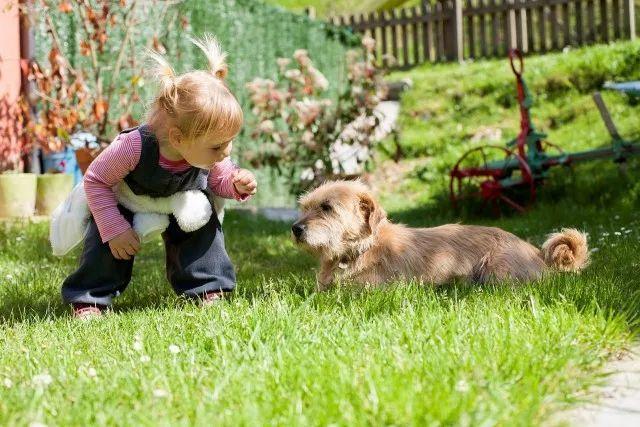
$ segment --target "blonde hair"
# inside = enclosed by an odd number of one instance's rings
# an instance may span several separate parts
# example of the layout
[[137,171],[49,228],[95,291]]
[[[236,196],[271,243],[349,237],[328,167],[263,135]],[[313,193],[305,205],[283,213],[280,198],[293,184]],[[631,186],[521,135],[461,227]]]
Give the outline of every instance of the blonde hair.
[[154,73],[160,85],[160,89],[151,106],[147,119],[156,133],[166,133],[171,126],[177,127],[184,137],[192,140],[203,135],[207,135],[222,140],[230,140],[238,134],[243,122],[243,112],[237,100],[228,88],[224,81],[228,71],[226,56],[216,38],[209,34],[200,39],[190,38],[191,42],[201,49],[208,59],[209,71],[197,70],[178,75],[164,57],[155,51],[148,51],[149,57],[155,62]]

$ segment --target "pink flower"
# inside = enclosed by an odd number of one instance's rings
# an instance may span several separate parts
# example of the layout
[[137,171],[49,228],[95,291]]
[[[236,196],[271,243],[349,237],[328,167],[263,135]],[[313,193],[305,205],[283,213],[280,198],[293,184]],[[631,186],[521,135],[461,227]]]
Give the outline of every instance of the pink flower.
[[274,131],[275,127],[273,121],[269,120],[264,120],[258,126],[260,131],[264,133],[271,133]]
[[284,71],[286,68],[291,62],[292,61],[288,58],[277,58],[277,60],[276,61],[281,73],[284,73]]
[[365,49],[370,52],[371,52],[375,49],[376,43],[375,39],[369,36],[365,36],[362,40],[362,44]]
[[314,134],[309,130],[307,130],[302,134],[301,139],[302,141],[306,146],[310,148],[314,148],[315,147]]
[[300,70],[296,69],[290,69],[292,70],[287,70],[284,74],[285,78],[286,78],[292,81],[297,82],[301,84],[305,84],[305,81],[303,76]]
[[314,122],[319,115],[321,111],[321,105],[316,101],[306,98],[301,102],[299,101],[294,104],[294,107],[298,115],[299,120],[303,126],[307,126]]
[[324,91],[328,89],[329,83],[325,76],[317,69],[310,66],[308,70],[313,82],[313,84],[318,90]]
[[308,51],[303,49],[299,49],[294,52],[293,56],[296,61],[303,67],[308,67],[311,63],[311,61],[308,55]]

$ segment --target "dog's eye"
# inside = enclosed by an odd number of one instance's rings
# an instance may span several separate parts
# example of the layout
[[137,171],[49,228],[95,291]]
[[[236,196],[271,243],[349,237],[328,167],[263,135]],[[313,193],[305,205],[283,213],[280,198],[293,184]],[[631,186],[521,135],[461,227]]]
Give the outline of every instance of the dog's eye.
[[324,212],[328,212],[332,211],[332,208],[330,204],[326,202],[320,205],[320,207]]

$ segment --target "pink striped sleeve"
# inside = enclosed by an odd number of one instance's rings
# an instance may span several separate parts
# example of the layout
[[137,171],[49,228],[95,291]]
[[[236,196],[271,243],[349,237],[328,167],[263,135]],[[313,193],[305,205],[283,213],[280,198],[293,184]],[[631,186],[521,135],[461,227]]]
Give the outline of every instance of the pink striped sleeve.
[[239,169],[231,160],[231,159],[227,157],[223,161],[216,163],[209,173],[209,186],[214,194],[225,198],[238,200],[239,201],[244,201],[250,198],[250,194],[239,194],[233,184],[233,178],[235,171]]
[[141,147],[141,139],[140,134],[137,130],[129,133],[120,135],[91,163],[84,177],[84,187],[89,206],[103,242],[107,242],[132,227],[129,223],[120,213],[117,207],[117,199],[112,187],[124,179],[137,165],[140,159]]

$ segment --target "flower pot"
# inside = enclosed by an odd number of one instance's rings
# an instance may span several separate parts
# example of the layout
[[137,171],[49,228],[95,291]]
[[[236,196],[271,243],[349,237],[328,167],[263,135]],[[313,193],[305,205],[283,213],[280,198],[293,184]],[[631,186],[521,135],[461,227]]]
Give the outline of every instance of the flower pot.
[[63,173],[72,175],[74,180],[74,184],[76,184],[82,180],[82,173],[77,163],[74,149],[70,147],[66,147],[63,151],[43,154],[43,168],[45,173]]
[[72,175],[59,173],[61,174],[45,174],[37,176],[36,211],[38,215],[50,215],[57,206],[65,201],[66,198],[73,188],[74,182],[74,178]]
[[78,148],[75,152],[77,163],[82,174],[85,174],[88,167],[95,158],[99,155],[103,148],[94,149],[86,148]]
[[27,217],[33,215],[35,208],[37,179],[35,174],[25,173],[9,173],[0,175],[0,217]]

